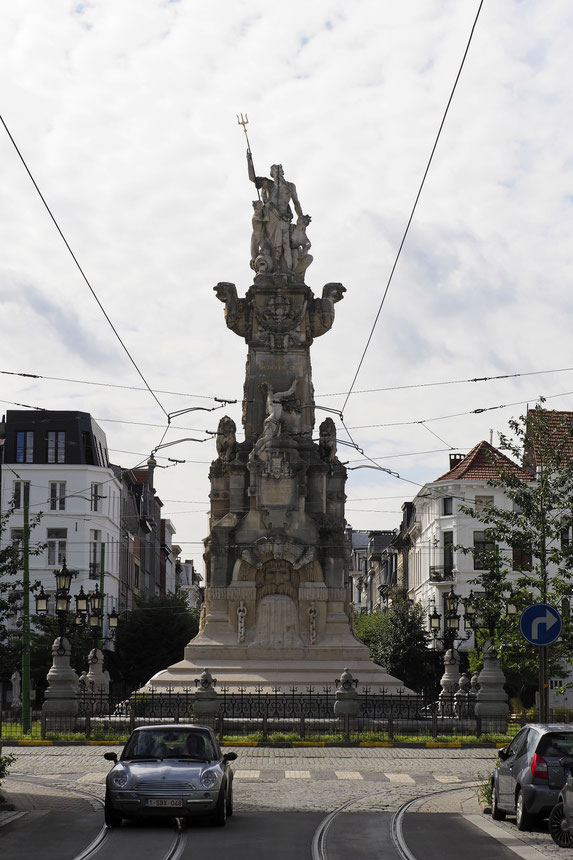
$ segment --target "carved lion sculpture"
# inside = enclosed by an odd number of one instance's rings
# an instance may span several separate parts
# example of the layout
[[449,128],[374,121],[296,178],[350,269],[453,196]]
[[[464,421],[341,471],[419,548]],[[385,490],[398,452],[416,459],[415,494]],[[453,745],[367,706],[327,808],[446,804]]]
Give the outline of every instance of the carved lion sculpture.
[[321,458],[329,462],[333,462],[336,458],[337,449],[336,438],[336,428],[333,420],[329,416],[320,424],[319,431],[319,453]]
[[233,459],[237,451],[236,432],[236,425],[233,419],[228,416],[224,416],[219,422],[216,440],[216,448],[219,458],[223,461],[227,462]]

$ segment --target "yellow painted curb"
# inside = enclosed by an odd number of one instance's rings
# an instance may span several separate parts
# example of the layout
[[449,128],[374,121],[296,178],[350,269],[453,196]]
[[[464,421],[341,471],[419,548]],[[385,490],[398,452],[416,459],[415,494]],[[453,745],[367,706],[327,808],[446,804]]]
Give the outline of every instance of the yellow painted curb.
[[18,746],[53,746],[54,742],[50,740],[26,740],[22,739],[18,741]]
[[253,741],[237,741],[235,742],[228,742],[224,744],[224,746],[239,747],[257,747],[259,742]]
[[292,747],[325,747],[325,742],[310,742],[312,741],[307,742],[303,741],[299,742],[293,741],[292,743]]
[[505,747],[509,745],[509,741],[505,741],[507,742],[496,742],[495,746],[496,746],[497,749],[500,749]]
[[385,741],[379,742],[374,741],[370,742],[359,742],[360,747],[370,748],[383,747],[387,748],[388,747],[394,747],[394,743],[389,741]]
[[444,748],[461,749],[461,742],[426,742],[426,748]]
[[102,746],[121,746],[125,743],[118,740],[87,740],[85,745]]

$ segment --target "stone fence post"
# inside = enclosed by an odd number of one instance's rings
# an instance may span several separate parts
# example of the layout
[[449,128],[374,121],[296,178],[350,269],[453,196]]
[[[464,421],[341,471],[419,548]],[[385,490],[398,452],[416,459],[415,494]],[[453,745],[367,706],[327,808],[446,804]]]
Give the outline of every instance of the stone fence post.
[[340,678],[335,680],[336,688],[334,710],[335,715],[339,720],[345,737],[348,738],[350,733],[350,720],[358,716],[360,701],[356,688],[358,684],[358,680],[354,679],[348,668],[345,668]]
[[214,687],[217,682],[212,676],[208,669],[205,668],[199,679],[195,679],[196,690],[193,701],[193,717],[192,721],[215,729],[220,706],[218,699],[218,694],[215,690]]

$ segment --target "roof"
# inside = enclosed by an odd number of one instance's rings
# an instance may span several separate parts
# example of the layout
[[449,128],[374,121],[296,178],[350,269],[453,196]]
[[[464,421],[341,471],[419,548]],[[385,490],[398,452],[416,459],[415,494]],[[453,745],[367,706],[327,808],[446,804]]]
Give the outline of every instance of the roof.
[[438,481],[452,481],[456,480],[479,481],[496,480],[499,476],[500,471],[511,471],[524,480],[531,480],[532,476],[525,470],[511,460],[501,452],[486,441],[481,441],[461,460],[448,472],[435,480]]
[[[540,416],[542,429],[547,436],[546,440],[553,449],[558,448],[560,457],[567,462],[573,461],[573,411],[560,411],[531,408],[527,414],[528,418],[533,417],[536,413]],[[539,457],[539,446],[536,442],[535,432],[531,432],[528,436],[525,453],[525,465],[533,469],[538,465]],[[534,429],[536,424],[532,424]]]

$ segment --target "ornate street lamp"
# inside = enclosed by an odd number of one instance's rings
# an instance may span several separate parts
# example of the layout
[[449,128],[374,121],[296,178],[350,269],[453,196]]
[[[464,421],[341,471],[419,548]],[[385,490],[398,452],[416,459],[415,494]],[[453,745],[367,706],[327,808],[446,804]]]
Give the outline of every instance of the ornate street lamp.
[[430,624],[430,630],[436,640],[441,627],[441,614],[437,612],[435,605],[433,611],[428,617]]
[[119,616],[114,607],[108,615],[108,622],[109,628],[112,632],[113,635],[117,629]]
[[44,590],[43,585],[41,585],[40,592],[36,596],[36,614],[44,614],[48,612],[49,597]]

